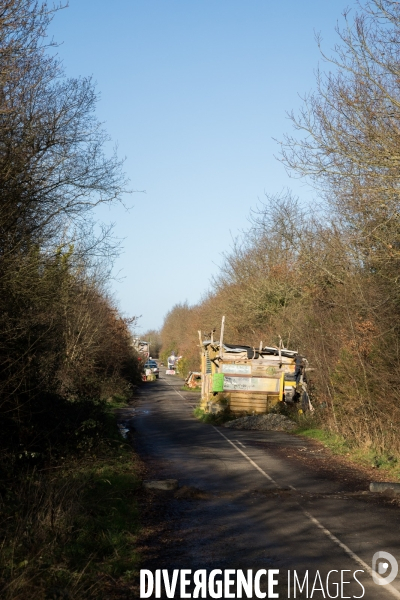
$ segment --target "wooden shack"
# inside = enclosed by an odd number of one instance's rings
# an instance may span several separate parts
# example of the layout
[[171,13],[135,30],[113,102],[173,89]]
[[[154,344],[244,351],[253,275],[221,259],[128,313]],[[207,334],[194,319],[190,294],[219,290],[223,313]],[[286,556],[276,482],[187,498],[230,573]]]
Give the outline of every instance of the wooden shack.
[[301,360],[296,351],[278,347],[264,347],[260,346],[258,350],[249,346],[237,345],[215,342],[211,339],[201,343],[202,365],[202,390],[201,407],[207,410],[211,410],[215,402],[223,399],[234,413],[266,413],[280,401],[293,399],[296,386],[296,375],[300,370],[296,368]]

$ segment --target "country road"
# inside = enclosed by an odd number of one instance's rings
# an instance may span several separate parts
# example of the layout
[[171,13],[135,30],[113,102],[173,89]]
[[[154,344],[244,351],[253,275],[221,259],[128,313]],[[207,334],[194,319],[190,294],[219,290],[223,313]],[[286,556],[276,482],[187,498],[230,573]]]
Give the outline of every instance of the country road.
[[[182,380],[161,373],[160,380],[141,387],[135,407],[121,410],[121,418],[134,432],[135,447],[147,466],[149,477],[160,479],[178,479],[180,488],[175,494],[159,492],[151,495],[156,514],[165,527],[150,545],[143,569],[174,569],[279,569],[279,598],[288,598],[288,571],[291,576],[290,597],[305,598],[344,597],[363,597],[371,600],[400,598],[400,574],[390,585],[378,585],[372,581],[372,556],[379,551],[389,552],[400,560],[399,508],[383,502],[367,493],[364,480],[352,484],[290,459],[304,448],[305,441],[299,437],[279,432],[239,431],[203,424],[193,417],[193,408],[197,400],[196,394],[181,392]],[[307,570],[310,589],[293,595],[293,570],[303,582]]]

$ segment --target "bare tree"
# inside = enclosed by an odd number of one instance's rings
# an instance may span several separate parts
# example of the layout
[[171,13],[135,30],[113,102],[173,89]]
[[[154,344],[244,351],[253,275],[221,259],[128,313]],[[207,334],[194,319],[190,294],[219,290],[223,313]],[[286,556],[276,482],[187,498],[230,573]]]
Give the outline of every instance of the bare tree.
[[341,217],[341,225],[352,237],[364,260],[371,260],[371,266],[391,274],[391,283],[398,284],[397,272],[400,255],[399,223],[400,205],[399,199],[400,121],[400,11],[399,4],[391,0],[373,0],[364,4],[351,22],[350,13],[345,13],[346,28],[337,30],[341,39],[332,56],[322,55],[331,67],[331,71],[317,74],[317,91],[304,99],[304,105],[299,115],[291,114],[291,120],[299,135],[287,136],[281,145],[283,162],[292,174],[310,179],[315,187],[323,191],[328,205]]
[[29,242],[49,240],[73,223],[76,227],[97,203],[115,201],[126,189],[126,182],[121,170],[121,163],[115,153],[108,158],[103,152],[108,137],[94,114],[97,98],[91,78],[64,79],[60,62],[46,50],[46,29],[56,9],[51,10],[44,4],[36,4],[26,0],[1,0],[0,8],[0,206],[1,255]]

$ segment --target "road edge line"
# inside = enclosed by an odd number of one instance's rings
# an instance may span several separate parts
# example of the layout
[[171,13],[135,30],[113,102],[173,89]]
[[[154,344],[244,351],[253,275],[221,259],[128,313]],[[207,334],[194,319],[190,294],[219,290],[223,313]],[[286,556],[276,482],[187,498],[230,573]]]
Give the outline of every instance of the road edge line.
[[[298,503],[301,510],[306,517],[324,533],[326,537],[332,541],[337,545],[351,558],[359,565],[364,567],[370,576],[374,573],[371,567],[366,563],[345,544],[325,527],[322,523],[307,511]],[[260,473],[274,484],[279,489],[277,482],[260,467],[244,452],[218,429],[214,426],[212,426],[216,432],[217,432],[255,467]],[[400,592],[395,587],[390,584],[386,584],[384,589],[400,600]],[[375,576],[382,579],[379,574],[376,573]],[[297,491],[295,487],[290,486],[293,490]]]

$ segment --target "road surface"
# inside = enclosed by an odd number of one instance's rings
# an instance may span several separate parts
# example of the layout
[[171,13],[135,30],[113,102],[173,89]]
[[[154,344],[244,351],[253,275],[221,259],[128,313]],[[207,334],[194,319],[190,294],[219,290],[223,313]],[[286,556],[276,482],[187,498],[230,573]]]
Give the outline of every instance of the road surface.
[[[328,476],[290,459],[304,448],[305,441],[299,437],[278,432],[239,431],[204,424],[193,418],[193,409],[198,397],[192,393],[181,392],[182,380],[161,373],[158,381],[144,385],[134,406],[123,411],[122,420],[133,429],[136,448],[148,466],[149,476],[155,479],[178,479],[180,490],[174,494],[152,493],[153,517],[164,522],[164,527],[148,546],[147,567],[152,570],[159,569],[205,569],[209,572],[214,569],[257,570],[279,569],[278,586],[274,588],[281,598],[361,597],[373,600],[400,598],[400,575],[387,585],[373,583],[371,567],[373,555],[379,551],[387,551],[400,561],[399,508],[380,501],[368,493],[363,481],[354,492],[354,483]],[[308,584],[294,596],[293,586],[294,570],[299,581],[303,582],[308,571]],[[383,576],[391,573],[389,566]]]

